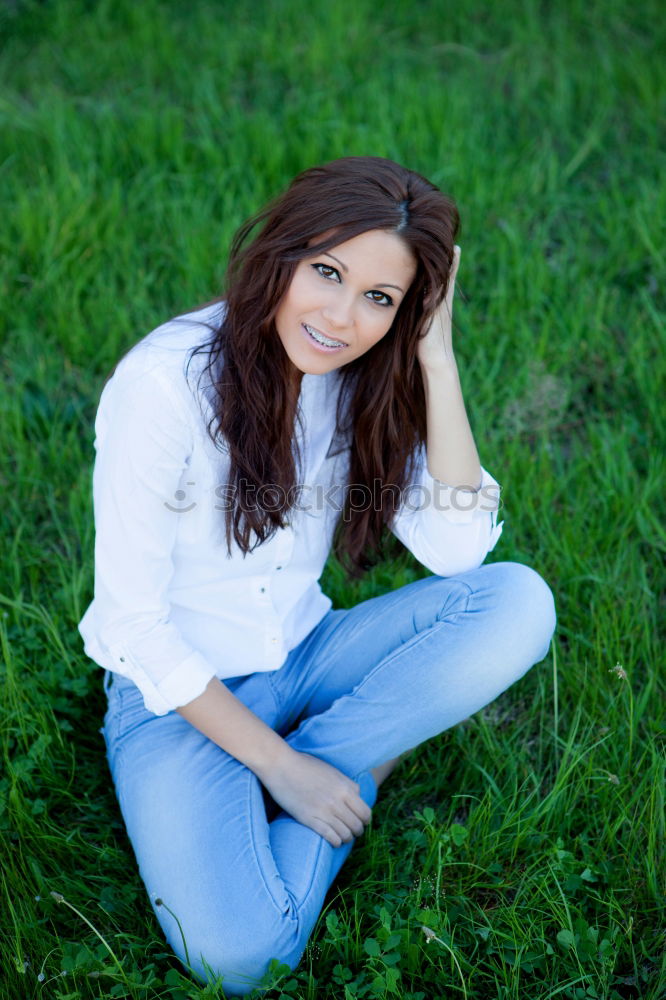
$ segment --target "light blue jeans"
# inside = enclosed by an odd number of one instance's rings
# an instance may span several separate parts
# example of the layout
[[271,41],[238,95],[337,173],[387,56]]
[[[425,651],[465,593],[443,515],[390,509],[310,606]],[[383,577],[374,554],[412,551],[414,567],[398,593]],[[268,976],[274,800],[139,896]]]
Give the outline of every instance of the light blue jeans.
[[[146,711],[135,684],[109,672],[104,679],[109,702],[103,732],[118,799],[141,874],[160,925],[173,951],[199,978],[206,979],[206,965],[222,978],[226,994],[248,994],[274,957],[296,968],[331,884],[351,850],[353,841],[334,849],[324,838],[274,806],[253,772],[201,734],[175,711],[160,717]],[[429,577],[346,610],[332,610],[290,654],[281,669],[225,679],[226,686],[295,749],[322,758],[360,784],[362,798],[372,808],[378,791],[369,769],[443,732],[492,701],[546,655],[556,622],[552,591],[537,573],[522,564],[500,561],[451,578]]]

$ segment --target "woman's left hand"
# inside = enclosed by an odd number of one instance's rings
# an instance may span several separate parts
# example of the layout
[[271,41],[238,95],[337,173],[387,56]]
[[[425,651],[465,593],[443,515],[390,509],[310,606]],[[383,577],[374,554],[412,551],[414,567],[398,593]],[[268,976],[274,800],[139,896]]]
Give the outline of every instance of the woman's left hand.
[[452,311],[456,277],[460,259],[460,247],[456,245],[454,249],[454,255],[451,267],[446,294],[433,316],[430,326],[425,334],[420,338],[417,349],[417,356],[421,366],[427,369],[435,369],[444,365],[456,364],[452,344]]

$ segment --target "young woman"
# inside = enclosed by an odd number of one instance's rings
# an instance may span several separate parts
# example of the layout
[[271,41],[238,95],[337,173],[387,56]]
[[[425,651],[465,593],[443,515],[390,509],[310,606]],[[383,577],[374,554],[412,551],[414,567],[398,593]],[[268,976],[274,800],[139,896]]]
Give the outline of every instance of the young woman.
[[[491,701],[546,655],[555,623],[553,597],[540,575],[524,565],[508,562],[480,565],[499,537],[497,481],[481,466],[464,407],[452,340],[451,315],[458,260],[456,206],[426,179],[386,159],[358,156],[307,170],[267,209],[240,229],[232,246],[225,299],[161,326],[130,349],[103,390],[96,423],[94,498],[96,529],[94,598],[79,626],[87,653],[104,668],[108,707],[103,731],[119,802],[143,879],[163,932],[180,959],[198,976],[221,975],[229,993],[249,993],[275,957],[295,968],[336,874],[369,821],[379,786],[402,753],[459,722]],[[360,574],[380,555],[387,528],[433,575],[347,610],[334,610],[317,583],[332,546],[351,574]]]

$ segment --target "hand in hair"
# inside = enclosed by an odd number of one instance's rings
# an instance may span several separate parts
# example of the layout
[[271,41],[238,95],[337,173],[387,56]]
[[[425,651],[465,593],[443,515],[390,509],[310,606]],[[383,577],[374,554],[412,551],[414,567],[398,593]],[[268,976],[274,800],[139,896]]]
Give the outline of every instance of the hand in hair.
[[455,364],[455,360],[452,343],[452,320],[453,302],[456,277],[460,260],[460,247],[456,245],[454,249],[454,255],[448,279],[446,294],[434,313],[428,330],[419,340],[417,351],[417,356],[422,368],[433,369],[447,365]]
[[370,808],[359,795],[359,785],[333,766],[314,756],[289,749],[289,754],[280,756],[268,774],[261,774],[262,782],[270,793],[275,802],[297,821],[309,827],[326,839],[334,848],[362,834],[372,815]]

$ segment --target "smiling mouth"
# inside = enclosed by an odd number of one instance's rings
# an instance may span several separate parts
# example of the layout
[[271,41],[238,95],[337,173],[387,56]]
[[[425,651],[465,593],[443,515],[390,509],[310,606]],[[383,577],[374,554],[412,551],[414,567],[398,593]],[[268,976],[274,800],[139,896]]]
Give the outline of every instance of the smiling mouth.
[[316,329],[304,323],[303,325],[308,334],[316,341],[322,345],[330,348],[341,347],[350,346],[344,342],[332,339],[333,338],[328,337]]

